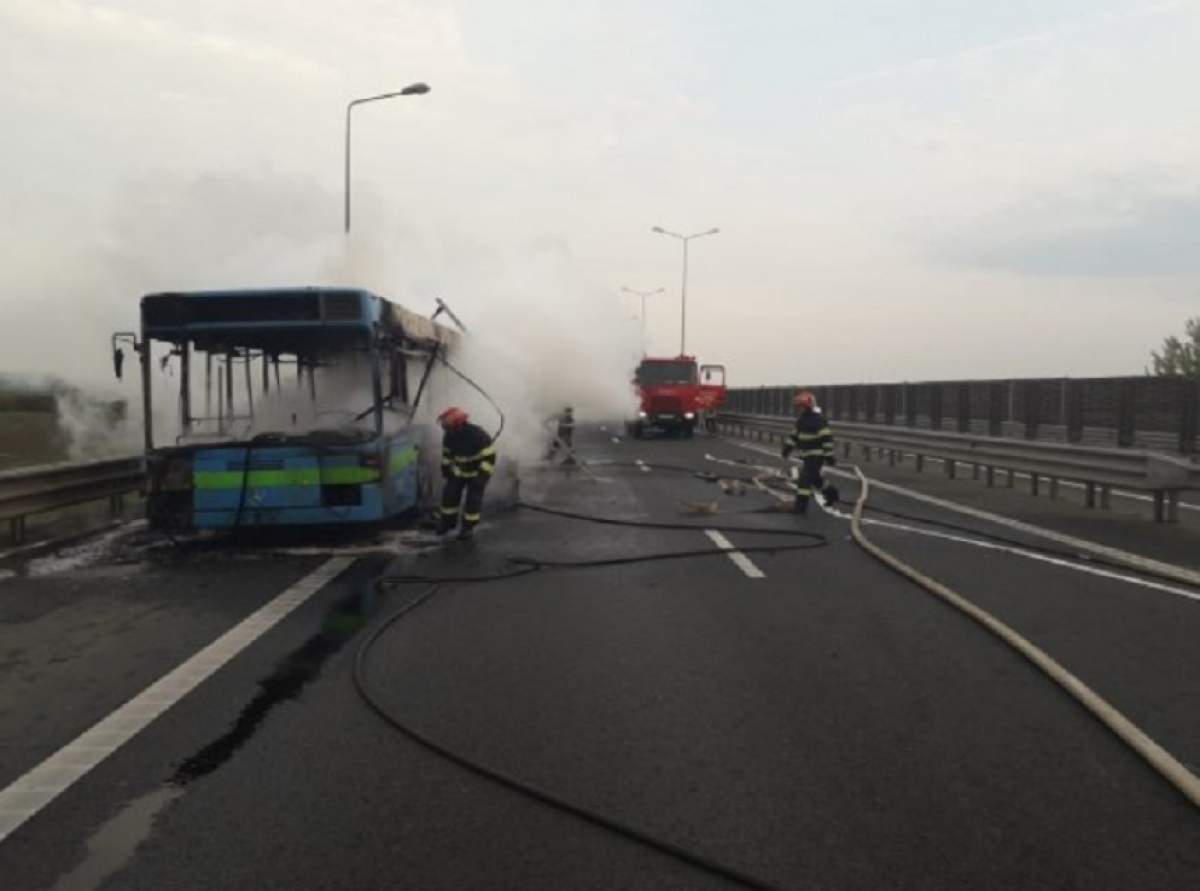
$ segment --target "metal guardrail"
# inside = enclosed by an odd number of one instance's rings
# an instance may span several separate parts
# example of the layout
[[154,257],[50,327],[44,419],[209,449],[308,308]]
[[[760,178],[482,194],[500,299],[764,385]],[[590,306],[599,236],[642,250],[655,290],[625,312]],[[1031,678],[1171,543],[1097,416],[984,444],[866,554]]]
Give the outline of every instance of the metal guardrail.
[[[1177,522],[1180,490],[1200,488],[1200,465],[1176,456],[1141,450],[1094,447],[1007,439],[876,425],[836,422],[831,424],[847,458],[856,444],[867,462],[876,456],[894,465],[908,454],[914,457],[917,471],[921,471],[926,459],[942,460],[947,476],[956,477],[960,463],[971,467],[975,479],[984,476],[989,486],[994,485],[997,470],[1005,474],[1008,487],[1013,487],[1016,473],[1030,476],[1031,493],[1037,495],[1044,480],[1048,485],[1050,497],[1056,497],[1060,480],[1082,483],[1088,507],[1108,507],[1112,488],[1153,494],[1154,519],[1159,522]],[[793,420],[777,416],[752,415],[723,412],[718,418],[718,427],[757,440],[780,441],[793,429]]]
[[139,456],[113,459],[41,465],[0,472],[0,521],[9,520],[12,544],[22,544],[25,537],[25,520],[27,516],[108,498],[113,516],[120,512],[122,495],[141,489],[145,475],[144,459]]

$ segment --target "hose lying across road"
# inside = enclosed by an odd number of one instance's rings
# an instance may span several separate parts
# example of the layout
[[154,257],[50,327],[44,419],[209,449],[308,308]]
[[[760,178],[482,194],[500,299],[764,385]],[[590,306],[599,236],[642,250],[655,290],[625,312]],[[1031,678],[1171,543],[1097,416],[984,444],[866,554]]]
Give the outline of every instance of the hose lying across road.
[[[709,873],[759,891],[776,891],[779,886],[566,799],[548,790],[465,755],[427,735],[390,710],[370,684],[366,667],[371,650],[387,631],[439,593],[445,584],[498,581],[516,578],[543,570],[593,568],[663,560],[725,556],[728,549],[655,552],[611,558],[574,561],[557,561],[517,556],[506,558],[513,567],[493,574],[473,576],[385,575],[375,581],[380,589],[413,584],[428,585],[421,594],[388,616],[362,643],[355,656],[353,679],[357,692],[384,722],[427,749],[468,770],[520,794],[612,832]],[[818,533],[801,530],[623,520],[568,511],[520,501],[520,508],[574,520],[608,525],[669,530],[707,531],[781,536],[804,539],[805,543],[739,547],[741,553],[772,553],[805,550],[828,545],[827,537]]]
[[[878,560],[970,617],[1026,658],[1067,692],[1140,756],[1194,805],[1200,808],[1200,779],[1109,703],[1049,655],[988,612],[972,603],[953,590],[902,561],[870,541],[862,530],[862,514],[866,509],[900,518],[970,533],[982,538],[996,540],[1022,548],[1125,569],[1129,567],[1089,556],[1085,558],[1056,549],[1028,544],[955,524],[873,508],[868,505],[870,481],[858,466],[852,466],[861,486],[851,519],[851,533],[856,543]],[[1137,570],[1140,574],[1160,578],[1168,578],[1148,570]]]
[[1099,695],[1045,652],[988,612],[972,603],[953,590],[917,570],[873,543],[862,531],[862,514],[870,492],[869,480],[860,469],[855,468],[861,484],[861,490],[850,522],[853,539],[872,556],[965,614],[995,635],[1031,662],[1074,698],[1123,741],[1133,749],[1155,770],[1196,806],[1200,808],[1200,779]]
[[[581,561],[556,561],[518,556],[506,558],[511,567],[495,574],[472,576],[391,575],[375,580],[380,589],[412,584],[427,585],[421,594],[387,617],[362,643],[355,657],[353,677],[357,692],[382,720],[420,745],[463,768],[529,798],[586,821],[704,871],[753,889],[775,889],[779,886],[576,803],[567,800],[546,789],[467,756],[434,739],[391,711],[371,686],[366,668],[371,650],[387,631],[437,595],[446,584],[508,580],[545,570],[591,568],[653,561],[724,556],[728,551],[707,549],[651,553]],[[973,619],[1021,654],[1054,681],[1139,755],[1194,805],[1200,808],[1200,779],[1076,676],[1007,625],[951,589],[910,566],[872,542],[862,531],[862,518],[870,493],[869,479],[856,467],[861,487],[850,522],[853,540],[873,557]],[[742,553],[804,550],[829,544],[824,535],[801,530],[624,520],[578,513],[520,501],[518,507],[541,513],[598,524],[669,530],[689,530],[784,536],[807,539],[804,544],[740,547]],[[664,466],[655,469],[685,471],[706,478],[690,468]],[[916,521],[937,523],[914,516]]]

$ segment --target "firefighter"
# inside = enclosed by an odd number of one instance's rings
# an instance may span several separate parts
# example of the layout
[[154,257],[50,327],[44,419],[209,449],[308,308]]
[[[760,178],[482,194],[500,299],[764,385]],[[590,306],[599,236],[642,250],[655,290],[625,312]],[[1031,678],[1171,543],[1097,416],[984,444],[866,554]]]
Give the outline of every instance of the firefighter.
[[555,422],[556,432],[547,455],[547,460],[553,460],[556,456],[559,449],[563,448],[566,452],[565,464],[576,464],[573,454],[573,439],[575,424],[572,406],[566,406],[561,414],[552,417],[547,423]]
[[448,533],[456,526],[461,511],[460,539],[469,539],[480,520],[484,490],[495,469],[496,451],[491,436],[479,426],[470,423],[466,412],[456,407],[449,407],[437,417],[443,431],[442,473],[445,480],[437,530],[438,534]]
[[820,490],[827,504],[835,504],[839,497],[836,487],[825,483],[822,476],[822,469],[825,464],[832,466],[836,465],[832,432],[824,416],[816,406],[814,395],[806,390],[796,395],[793,401],[799,412],[794,431],[783,444],[782,455],[786,460],[793,451],[797,451],[802,462],[797,482],[794,510],[799,513],[806,513],[813,490]]

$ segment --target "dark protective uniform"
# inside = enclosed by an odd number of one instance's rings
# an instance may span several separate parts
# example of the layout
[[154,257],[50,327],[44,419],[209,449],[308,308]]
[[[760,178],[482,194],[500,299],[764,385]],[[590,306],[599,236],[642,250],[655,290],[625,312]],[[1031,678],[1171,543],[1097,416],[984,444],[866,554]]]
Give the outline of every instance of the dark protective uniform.
[[822,413],[815,409],[805,409],[797,418],[794,432],[785,441],[782,453],[785,459],[795,450],[803,462],[797,482],[795,509],[803,514],[806,510],[813,491],[818,490],[824,494],[827,502],[831,503],[837,500],[837,489],[823,481],[822,469],[825,464],[836,465],[832,432]]
[[573,411],[568,409],[559,416],[557,422],[557,437],[560,442],[568,448],[573,448],[573,437],[575,425]]
[[571,454],[573,450],[573,439],[575,424],[572,408],[567,408],[559,415],[552,418],[556,425],[556,431],[555,438],[551,443],[546,459],[551,460],[555,458],[560,448],[564,448],[568,454],[565,463],[575,463]]
[[[461,510],[462,528],[466,533],[480,522],[484,490],[495,469],[496,450],[489,434],[477,425],[468,423],[443,433],[442,471],[445,482],[439,514],[439,532],[447,532],[455,526]],[[463,504],[464,490],[467,495]]]

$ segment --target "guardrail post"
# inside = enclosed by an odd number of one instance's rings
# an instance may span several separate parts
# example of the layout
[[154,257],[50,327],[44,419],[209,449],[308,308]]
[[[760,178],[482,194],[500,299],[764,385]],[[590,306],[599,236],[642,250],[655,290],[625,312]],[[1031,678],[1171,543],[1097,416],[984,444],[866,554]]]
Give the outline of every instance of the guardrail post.
[[981,472],[981,466],[977,463],[972,464],[972,480],[979,480]]
[[995,468],[992,466],[987,466],[986,471],[986,484],[989,488],[994,486],[994,482]]
[[1164,522],[1164,494],[1163,490],[1155,490],[1153,493],[1153,508],[1154,522],[1159,523]]
[[895,449],[889,449],[889,466],[895,467],[897,458],[897,453]]
[[1006,487],[1011,489],[1015,487],[1015,471],[1011,468],[1006,468]]
[[25,519],[23,516],[13,517],[10,521],[10,536],[12,545],[20,545],[24,543],[25,537]]
[[923,472],[925,459],[924,455],[920,454],[915,454],[915,462],[916,472],[920,473]]
[[1036,473],[1031,473],[1030,478],[1030,494],[1035,497],[1039,495],[1040,487],[1040,476]]
[[1094,509],[1096,502],[1096,485],[1090,481],[1085,484],[1085,503],[1087,508]]
[[1059,491],[1059,479],[1055,477],[1051,477],[1049,480],[1049,498],[1052,500],[1057,500]]
[[956,478],[956,468],[957,462],[952,459],[948,459],[943,462],[946,476],[951,479]]
[[869,445],[862,445],[862,456],[864,463],[871,463],[871,449]]
[[852,447],[851,443],[847,441],[843,443],[843,457],[848,459],[851,455]]
[[1102,486],[1100,489],[1100,507],[1104,510],[1109,510],[1111,507],[1111,490],[1109,486]]
[[1167,523],[1178,523],[1179,519],[1179,494],[1178,490],[1172,490],[1167,493],[1166,520]]

